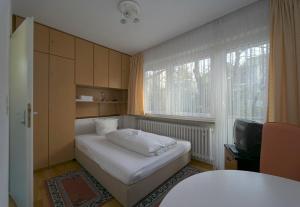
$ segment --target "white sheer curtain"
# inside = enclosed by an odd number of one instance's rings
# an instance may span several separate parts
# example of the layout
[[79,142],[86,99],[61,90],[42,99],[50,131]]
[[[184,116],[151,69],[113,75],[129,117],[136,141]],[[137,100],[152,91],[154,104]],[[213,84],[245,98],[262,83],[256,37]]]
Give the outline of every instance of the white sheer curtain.
[[210,57],[204,57],[200,58],[196,58],[186,59],[182,62],[175,64],[172,62],[168,65],[160,66],[158,70],[147,70],[145,73],[144,83],[145,87],[145,107],[146,113],[171,115],[188,116],[210,116],[212,110],[210,106],[211,100],[210,101],[211,81],[210,67],[211,61]]
[[263,122],[266,116],[267,96],[267,75],[269,46],[268,17],[268,1],[264,0],[243,8],[187,33],[144,52],[144,73],[145,113],[200,117],[211,117],[216,119],[213,148],[214,163],[217,168],[223,168],[224,160],[224,143],[232,143],[232,124],[236,118],[246,118]]

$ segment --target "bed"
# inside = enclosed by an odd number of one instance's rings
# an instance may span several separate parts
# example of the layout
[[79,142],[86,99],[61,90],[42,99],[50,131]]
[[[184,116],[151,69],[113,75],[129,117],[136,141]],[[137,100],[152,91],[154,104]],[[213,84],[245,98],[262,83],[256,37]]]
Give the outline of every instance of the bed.
[[190,162],[191,157],[190,152],[191,147],[189,142],[183,141],[177,141],[177,146],[158,156],[147,157],[114,144],[107,140],[106,136],[101,136],[97,135],[93,119],[80,119],[75,122],[76,137],[75,140],[75,159],[91,174],[124,206],[132,206],[143,198],[170,177]]

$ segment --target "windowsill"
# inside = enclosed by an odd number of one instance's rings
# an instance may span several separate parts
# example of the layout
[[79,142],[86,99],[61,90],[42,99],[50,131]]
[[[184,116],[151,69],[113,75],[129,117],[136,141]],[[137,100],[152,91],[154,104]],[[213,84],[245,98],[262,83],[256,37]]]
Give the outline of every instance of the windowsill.
[[196,122],[200,122],[204,123],[213,124],[215,123],[215,118],[207,117],[199,117],[181,116],[166,115],[152,114],[146,114],[144,115],[132,115],[132,116],[144,118],[151,119],[169,120],[174,121],[181,121]]

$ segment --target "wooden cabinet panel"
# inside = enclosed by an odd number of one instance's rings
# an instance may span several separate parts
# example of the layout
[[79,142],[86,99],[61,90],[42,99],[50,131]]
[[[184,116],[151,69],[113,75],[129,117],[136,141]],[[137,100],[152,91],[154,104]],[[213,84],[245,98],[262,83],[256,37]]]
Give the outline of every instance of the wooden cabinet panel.
[[121,75],[122,79],[122,89],[128,89],[129,76],[130,62],[130,57],[128,55],[122,54],[122,77]]
[[93,86],[93,43],[77,38],[76,39],[76,44],[75,42],[76,48],[76,54],[75,58],[76,62],[75,66],[76,84],[81,85],[89,86]]
[[128,109],[127,103],[123,103],[121,104],[120,105],[120,115],[127,115],[127,107]]
[[99,109],[99,115],[102,116],[108,116],[117,115],[119,114],[118,105],[119,104],[107,104],[103,103],[105,104],[100,104]]
[[35,51],[43,52],[48,53],[49,53],[49,28],[40,24],[36,23],[34,25],[34,47]]
[[225,169],[233,170],[237,170],[238,168],[237,162],[234,158],[228,151],[229,150],[225,149]]
[[121,53],[118,52],[113,50],[110,50],[109,55],[109,87],[112,88],[121,88],[122,82],[121,78],[122,74],[122,57]]
[[50,29],[50,53],[59,56],[74,59],[75,53],[75,39],[74,37],[70,35],[56,30]]
[[74,130],[75,108],[75,100],[74,67],[74,61],[72,60],[50,55],[50,62],[49,93],[49,164],[52,165],[73,159],[74,157]]
[[109,71],[109,49],[106,48],[98,45],[94,45],[94,86],[97,87],[108,87]]
[[76,118],[91,117],[95,117],[99,116],[99,104],[97,103],[78,102],[76,105]]
[[38,52],[34,52],[34,71],[33,76],[34,80],[33,85],[34,89],[33,93],[34,101],[33,107],[34,115],[33,123],[34,143],[34,169],[44,168],[48,166],[48,78],[49,56],[50,55]]

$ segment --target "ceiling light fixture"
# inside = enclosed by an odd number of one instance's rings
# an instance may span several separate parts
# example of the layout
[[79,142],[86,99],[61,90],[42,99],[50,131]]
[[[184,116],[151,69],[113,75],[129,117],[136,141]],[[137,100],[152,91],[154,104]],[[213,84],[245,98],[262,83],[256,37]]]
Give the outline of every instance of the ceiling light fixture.
[[136,23],[140,22],[140,6],[137,1],[131,0],[124,0],[120,1],[118,6],[119,10],[121,13],[121,18],[120,23],[125,24],[128,22]]

